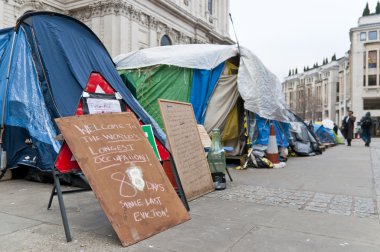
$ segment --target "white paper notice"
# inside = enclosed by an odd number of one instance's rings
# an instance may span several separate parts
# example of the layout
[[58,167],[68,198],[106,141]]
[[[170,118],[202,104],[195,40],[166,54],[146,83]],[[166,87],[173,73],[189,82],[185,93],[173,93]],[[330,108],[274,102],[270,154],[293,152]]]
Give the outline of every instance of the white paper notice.
[[118,100],[100,99],[92,98],[88,98],[87,101],[87,103],[90,115],[91,114],[107,113],[111,112],[122,112],[120,103]]

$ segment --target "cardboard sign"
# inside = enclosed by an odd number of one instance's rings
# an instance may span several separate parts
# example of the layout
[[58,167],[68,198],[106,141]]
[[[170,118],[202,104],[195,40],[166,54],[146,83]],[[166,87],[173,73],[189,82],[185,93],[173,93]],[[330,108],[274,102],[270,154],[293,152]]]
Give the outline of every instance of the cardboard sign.
[[56,120],[59,128],[92,188],[104,211],[121,241],[125,247],[190,219],[186,210],[166,176],[135,116],[131,113],[110,113],[106,114],[87,115],[61,118]]
[[197,125],[199,134],[200,136],[203,147],[208,148],[210,148],[212,143],[212,142],[209,135],[208,134],[204,126],[202,125]]
[[118,100],[114,99],[105,99],[91,98],[87,98],[87,104],[89,111],[90,114],[106,113],[115,112],[122,112],[120,103]]
[[170,147],[186,197],[189,201],[215,190],[207,160],[204,153],[204,149],[200,138],[192,106],[192,104],[173,101],[159,100],[159,104],[166,131]]

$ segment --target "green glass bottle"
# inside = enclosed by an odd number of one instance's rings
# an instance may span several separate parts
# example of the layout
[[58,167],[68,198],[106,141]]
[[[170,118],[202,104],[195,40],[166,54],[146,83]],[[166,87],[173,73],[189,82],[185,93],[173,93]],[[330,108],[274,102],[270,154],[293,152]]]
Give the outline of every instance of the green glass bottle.
[[210,169],[212,174],[215,173],[221,173],[225,174],[226,170],[226,165],[225,152],[221,142],[220,130],[218,129],[213,129],[212,132],[212,141],[210,149],[207,157]]

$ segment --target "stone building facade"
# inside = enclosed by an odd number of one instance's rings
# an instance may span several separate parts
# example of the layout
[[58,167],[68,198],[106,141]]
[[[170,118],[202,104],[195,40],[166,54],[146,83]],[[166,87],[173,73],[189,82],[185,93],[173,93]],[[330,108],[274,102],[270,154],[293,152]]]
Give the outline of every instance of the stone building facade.
[[235,43],[229,38],[229,0],[121,0],[0,0],[0,28],[14,26],[18,17],[28,10],[51,11],[58,12],[72,16],[80,20],[93,30],[105,45],[112,57],[130,51],[150,47],[171,44],[206,43],[229,44]]
[[380,15],[368,15],[360,18],[357,27],[352,28],[350,31],[351,46],[350,51],[350,63],[352,87],[352,104],[351,108],[355,114],[362,116],[367,111],[371,112],[375,125],[374,134],[380,135]]
[[329,118],[338,124],[347,112],[347,109],[350,105],[350,95],[348,91],[349,76],[348,67],[348,57],[343,57],[339,59],[319,67],[316,67],[308,71],[286,77],[282,85],[288,107],[299,116],[307,121],[320,121],[326,118]]
[[[306,120],[318,120],[329,118],[339,125],[346,114],[348,110],[352,110],[358,122],[367,111],[371,112],[374,122],[373,135],[380,136],[380,15],[373,14],[359,18],[358,26],[350,29],[350,38],[351,46],[346,56],[321,67],[315,68],[300,74],[289,76],[283,81],[283,88],[289,107]],[[312,94],[308,93],[310,88]]]

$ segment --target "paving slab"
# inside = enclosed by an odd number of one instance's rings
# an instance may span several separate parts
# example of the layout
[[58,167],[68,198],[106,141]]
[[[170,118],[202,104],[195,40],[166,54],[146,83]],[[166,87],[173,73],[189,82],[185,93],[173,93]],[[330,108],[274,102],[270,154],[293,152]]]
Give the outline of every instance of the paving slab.
[[42,222],[25,218],[20,217],[3,213],[0,212],[0,221],[1,219],[0,228],[0,236],[6,235],[9,234],[25,229],[42,224]]
[[315,157],[293,158],[289,160],[285,169],[275,170],[265,170],[231,171],[235,181],[229,184],[226,191],[214,192],[191,202],[191,220],[126,248],[122,247],[116,235],[92,192],[66,195],[64,197],[74,242],[66,243],[57,201],[55,198],[51,210],[45,209],[53,185],[35,183],[22,180],[16,180],[0,182],[0,251],[179,251],[342,251],[380,251],[380,230],[378,201],[380,197],[376,192],[377,166],[380,162],[377,158],[380,153],[380,140],[375,139],[371,148],[364,148],[358,140],[353,142],[353,147],[339,146],[327,150],[323,155]]
[[[302,157],[290,158],[285,169],[249,169],[241,171],[235,171],[231,169],[231,173],[234,179],[241,184],[288,189],[345,195],[350,195],[366,197],[373,197],[373,174],[370,156],[370,148],[363,147],[360,139],[354,139],[351,147],[340,145],[327,149],[323,154],[312,157]],[[374,139],[375,143],[379,139]]]
[[335,238],[321,235],[316,235],[308,233],[297,232],[286,230],[280,230],[273,228],[259,227],[249,232],[240,242],[227,251],[240,252],[244,252],[248,251],[247,248],[251,251],[290,252],[297,252],[301,251],[314,252],[355,252],[359,251],[372,252],[379,252],[379,246],[355,241],[350,241],[346,239]]

